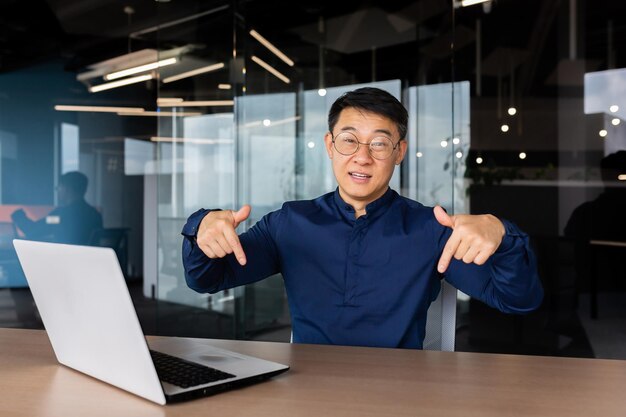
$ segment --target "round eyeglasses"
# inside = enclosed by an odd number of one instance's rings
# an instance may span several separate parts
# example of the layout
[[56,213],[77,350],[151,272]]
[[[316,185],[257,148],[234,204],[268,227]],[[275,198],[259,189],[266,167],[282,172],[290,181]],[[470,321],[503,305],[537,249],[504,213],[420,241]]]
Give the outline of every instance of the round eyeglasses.
[[385,136],[379,136],[374,138],[368,143],[359,142],[357,137],[353,134],[349,132],[343,132],[333,137],[332,141],[335,149],[341,154],[347,156],[355,154],[358,150],[360,145],[368,145],[369,154],[375,159],[382,160],[389,158],[398,146],[400,141],[398,141],[395,145],[391,139]]

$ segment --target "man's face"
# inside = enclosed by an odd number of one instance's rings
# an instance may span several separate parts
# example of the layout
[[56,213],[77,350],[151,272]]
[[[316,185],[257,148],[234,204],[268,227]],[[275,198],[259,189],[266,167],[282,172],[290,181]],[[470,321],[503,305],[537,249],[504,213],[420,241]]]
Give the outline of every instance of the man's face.
[[[373,158],[370,154],[368,145],[360,144],[357,152],[351,155],[344,155],[338,152],[333,145],[331,133],[327,133],[325,137],[326,150],[332,161],[333,171],[338,183],[340,194],[343,200],[357,209],[366,205],[382,196],[387,189],[395,166],[401,162],[405,154],[407,147],[406,141],[402,140],[388,159],[381,160]],[[400,137],[396,124],[385,116],[352,108],[345,108],[340,114],[333,131],[334,137],[343,132],[352,133],[360,143],[369,143],[375,138],[384,136],[390,138],[394,145],[399,142]]]

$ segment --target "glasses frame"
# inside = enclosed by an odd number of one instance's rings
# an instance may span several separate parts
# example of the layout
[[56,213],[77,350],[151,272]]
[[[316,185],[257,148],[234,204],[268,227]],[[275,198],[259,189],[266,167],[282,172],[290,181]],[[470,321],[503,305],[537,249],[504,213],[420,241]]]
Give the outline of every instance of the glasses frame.
[[[373,158],[377,160],[385,160],[390,158],[398,147],[402,139],[398,140],[394,145],[391,152],[388,157],[382,158],[375,157],[369,145],[374,141],[366,142],[360,142],[357,136],[350,132],[341,132],[337,135],[344,134],[349,134],[353,136],[356,140],[357,146],[354,152],[346,154],[340,151],[337,147],[335,139],[336,139],[335,135],[331,132],[332,143],[335,150],[342,155],[346,156],[350,156],[355,154],[358,152],[361,145],[367,145],[369,155]],[[394,143],[392,139],[386,136],[376,136],[379,137],[383,137],[390,140],[392,144]]]

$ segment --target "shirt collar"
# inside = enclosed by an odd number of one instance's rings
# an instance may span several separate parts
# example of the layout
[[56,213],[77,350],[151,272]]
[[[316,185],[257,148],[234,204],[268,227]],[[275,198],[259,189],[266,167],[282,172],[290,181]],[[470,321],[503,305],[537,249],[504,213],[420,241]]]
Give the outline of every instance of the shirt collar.
[[[371,218],[379,213],[382,213],[388,205],[397,195],[395,191],[388,187],[385,193],[378,199],[366,205],[366,214],[367,218]],[[334,193],[334,200],[340,212],[349,220],[355,221],[355,211],[353,207],[342,199],[339,192],[339,188],[337,187]]]

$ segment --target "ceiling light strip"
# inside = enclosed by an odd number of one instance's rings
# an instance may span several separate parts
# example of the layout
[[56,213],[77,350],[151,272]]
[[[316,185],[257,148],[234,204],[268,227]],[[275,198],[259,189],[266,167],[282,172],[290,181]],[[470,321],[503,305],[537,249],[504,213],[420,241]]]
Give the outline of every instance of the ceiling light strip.
[[282,81],[288,84],[290,83],[290,79],[275,69],[264,61],[257,57],[253,55],[251,58],[253,61],[281,80]]
[[120,80],[89,87],[90,92],[94,93],[115,88],[140,82],[149,80],[155,77],[151,74],[143,75]]
[[54,108],[57,111],[91,112],[118,113],[122,112],[130,114],[137,114],[145,112],[144,108],[132,107],[121,107],[99,106],[92,106],[70,105],[55,105]]
[[166,103],[180,103],[184,101],[183,98],[171,97],[162,97],[157,99],[157,104]]
[[462,1],[460,3],[462,7],[466,7],[482,3],[484,3],[492,0],[460,0]]
[[220,139],[198,138],[191,138],[169,137],[160,137],[156,136],[149,139],[153,142],[179,143],[207,144],[232,144],[234,140],[230,139]]
[[136,112],[118,112],[117,114],[120,116],[141,116],[164,117],[175,117],[198,116],[203,113],[197,112],[172,112],[162,111],[164,112],[158,111],[145,111],[140,113]]
[[163,67],[167,66],[172,65],[178,62],[177,58],[170,58],[134,67],[110,73],[104,76],[105,80],[112,80],[125,77],[131,75],[152,70]]
[[160,107],[193,107],[216,106],[234,106],[234,100],[209,100],[207,101],[190,101],[174,102],[170,102],[160,103]]
[[250,30],[250,35],[252,36],[284,62],[288,65],[293,67],[295,63],[282,52],[260,34],[254,30]]
[[212,65],[185,72],[169,77],[163,79],[163,83],[168,83],[180,80],[186,78],[205,73],[217,70],[222,68],[226,65],[223,63],[218,63]]

